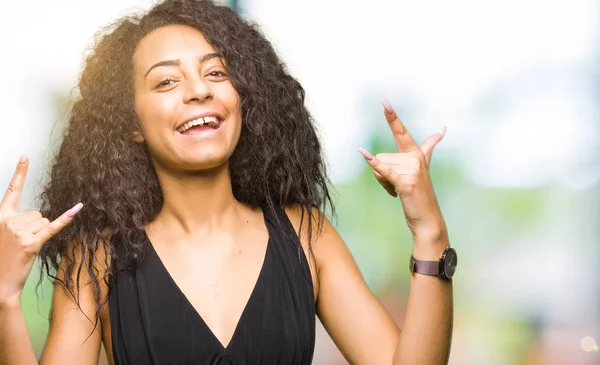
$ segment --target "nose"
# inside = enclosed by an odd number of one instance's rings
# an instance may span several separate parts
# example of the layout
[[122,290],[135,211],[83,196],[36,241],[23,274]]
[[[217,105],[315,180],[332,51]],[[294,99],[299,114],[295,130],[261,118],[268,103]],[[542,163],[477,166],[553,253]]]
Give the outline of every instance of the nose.
[[200,102],[211,99],[213,97],[213,93],[208,83],[200,77],[196,77],[189,80],[186,84],[186,89],[184,97],[186,103],[193,102]]

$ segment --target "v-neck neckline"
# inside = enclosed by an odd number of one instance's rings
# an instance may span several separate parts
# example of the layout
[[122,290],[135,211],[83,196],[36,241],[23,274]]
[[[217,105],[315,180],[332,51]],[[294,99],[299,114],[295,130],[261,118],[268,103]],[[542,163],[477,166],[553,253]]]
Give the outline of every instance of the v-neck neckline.
[[178,294],[194,314],[193,316],[199,321],[209,334],[215,344],[224,352],[232,346],[250,305],[255,296],[262,278],[264,274],[270,254],[270,249],[272,237],[271,230],[267,221],[266,211],[263,208],[263,219],[268,232],[268,237],[264,256],[261,268],[258,275],[252,290],[240,315],[230,339],[226,346],[217,337],[201,315],[196,309],[174,279],[164,264],[151,242],[151,241],[146,233],[144,233],[148,250],[155,258],[160,270],[162,270]]

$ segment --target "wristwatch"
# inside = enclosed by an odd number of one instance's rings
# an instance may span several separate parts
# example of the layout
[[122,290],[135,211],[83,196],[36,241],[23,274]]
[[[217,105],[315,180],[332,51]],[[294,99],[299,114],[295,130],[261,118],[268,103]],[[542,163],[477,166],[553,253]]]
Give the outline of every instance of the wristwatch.
[[415,259],[411,254],[410,259],[409,266],[411,273],[417,273],[427,275],[440,277],[446,280],[450,280],[456,271],[457,261],[457,256],[456,252],[453,248],[448,247],[444,251],[438,261],[424,261]]

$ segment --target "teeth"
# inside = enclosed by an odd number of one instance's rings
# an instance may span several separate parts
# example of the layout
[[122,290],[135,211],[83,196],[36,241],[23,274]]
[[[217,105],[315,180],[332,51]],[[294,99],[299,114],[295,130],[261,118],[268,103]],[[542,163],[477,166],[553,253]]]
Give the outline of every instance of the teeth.
[[189,129],[195,126],[199,126],[206,125],[215,129],[217,125],[218,127],[218,121],[217,117],[213,116],[206,116],[208,117],[200,118],[187,122],[178,128],[178,132],[183,133]]

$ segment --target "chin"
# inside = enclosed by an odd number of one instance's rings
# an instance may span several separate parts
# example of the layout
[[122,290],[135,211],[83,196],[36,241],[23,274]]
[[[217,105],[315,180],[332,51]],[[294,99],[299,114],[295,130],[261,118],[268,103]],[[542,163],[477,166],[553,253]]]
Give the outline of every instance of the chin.
[[187,170],[199,171],[204,170],[211,170],[218,169],[222,167],[226,166],[229,159],[225,156],[217,156],[213,157],[209,157],[200,159],[196,159],[190,160],[185,162],[184,168]]

